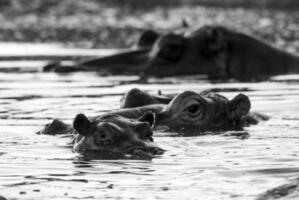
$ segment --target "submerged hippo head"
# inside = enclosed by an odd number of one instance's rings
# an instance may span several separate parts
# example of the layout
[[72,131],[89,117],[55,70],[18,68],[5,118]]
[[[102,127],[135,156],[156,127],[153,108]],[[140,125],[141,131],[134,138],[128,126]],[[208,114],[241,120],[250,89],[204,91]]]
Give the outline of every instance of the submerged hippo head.
[[155,119],[154,113],[148,112],[137,120],[125,118],[114,114],[109,114],[94,118],[88,119],[85,115],[81,114],[77,115],[73,123],[73,127],[78,133],[78,134],[74,141],[74,151],[85,154],[93,153],[91,154],[111,153],[123,155],[128,154],[141,159],[149,159],[158,154],[162,154],[163,150],[157,147],[152,144],[153,139],[152,136],[153,134],[152,129]]
[[46,135],[61,135],[72,134],[73,132],[73,131],[72,127],[57,119],[54,119],[52,122],[45,125],[44,128],[37,132],[37,134]]
[[250,109],[250,102],[247,96],[240,94],[235,97],[230,101],[226,98],[220,95],[212,93],[203,94],[199,94],[192,91],[185,91],[174,98],[165,108],[161,113],[157,114],[157,121],[158,125],[167,125],[170,129],[178,131],[190,128],[195,131],[199,130],[202,131],[239,129],[241,125],[239,122],[247,115]]
[[226,64],[226,53],[225,55],[226,42],[222,32],[225,30],[220,27],[209,26],[205,26],[197,30],[187,34],[168,34],[161,37],[160,38],[153,47],[149,55],[150,59],[149,63],[145,71],[145,75],[167,76],[180,75],[185,75],[204,74],[215,75],[215,72],[220,73],[224,73],[225,69],[224,68]]
[[184,34],[169,34],[161,36],[154,44],[149,54],[148,63],[143,75],[166,76],[203,74],[207,74],[211,78],[232,78],[243,81],[254,80],[262,80],[270,76],[294,72],[298,69],[298,57],[278,49],[272,46],[266,42],[248,34],[244,33],[221,26],[213,25],[207,25],[200,28]]

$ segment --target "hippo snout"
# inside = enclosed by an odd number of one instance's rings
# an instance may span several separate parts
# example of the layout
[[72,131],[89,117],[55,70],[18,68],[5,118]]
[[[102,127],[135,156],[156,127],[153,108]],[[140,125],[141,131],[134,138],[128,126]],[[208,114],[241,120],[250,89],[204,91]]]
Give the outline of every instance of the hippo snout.
[[162,155],[165,151],[165,150],[158,147],[133,147],[127,151],[127,154],[130,154],[132,158],[148,160],[150,160],[158,155]]

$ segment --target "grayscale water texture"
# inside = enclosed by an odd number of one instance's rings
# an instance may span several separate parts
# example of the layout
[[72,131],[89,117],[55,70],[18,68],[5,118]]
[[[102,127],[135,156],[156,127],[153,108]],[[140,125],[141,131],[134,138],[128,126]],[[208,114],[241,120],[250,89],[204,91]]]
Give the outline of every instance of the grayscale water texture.
[[[285,183],[299,175],[299,75],[276,77],[274,81],[254,83],[226,83],[212,84],[205,80],[197,77],[183,77],[163,79],[151,79],[149,84],[139,84],[135,82],[139,77],[113,76],[102,77],[94,73],[77,73],[65,75],[38,72],[34,73],[6,73],[0,72],[0,194],[9,199],[57,199],[61,200],[84,199],[191,199],[218,200],[253,200],[261,193],[271,188]],[[167,150],[165,154],[150,161],[132,160],[87,160],[72,152],[70,143],[71,139],[67,137],[36,135],[35,133],[54,118],[59,118],[70,124],[76,114],[81,113],[91,116],[98,115],[119,107],[119,101],[124,92],[135,87],[154,93],[160,90],[164,93],[177,93],[186,90],[202,91],[208,89],[213,89],[230,98],[241,92],[249,96],[252,102],[252,110],[261,112],[271,116],[270,120],[245,129],[245,132],[208,134],[198,133],[198,136],[186,137],[178,137],[173,133],[155,133],[155,140],[159,146]]]

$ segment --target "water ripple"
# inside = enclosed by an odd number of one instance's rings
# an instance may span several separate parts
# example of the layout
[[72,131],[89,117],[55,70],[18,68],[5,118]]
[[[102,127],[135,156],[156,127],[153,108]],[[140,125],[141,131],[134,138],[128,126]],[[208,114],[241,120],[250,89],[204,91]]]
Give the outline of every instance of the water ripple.
[[[299,158],[298,113],[299,87],[298,82],[286,83],[281,81],[253,83],[232,83],[212,84],[204,80],[199,81],[185,78],[151,79],[149,85],[136,82],[137,77],[100,77],[93,73],[81,73],[64,76],[52,74],[33,73],[13,74],[0,73],[1,84],[0,105],[0,125],[1,129],[0,154],[0,194],[10,199],[107,199],[190,199],[190,197],[213,200],[228,199],[246,200],[255,198],[258,194],[282,183],[286,180],[298,175],[299,171],[298,164]],[[83,112],[90,116],[97,115],[118,107],[120,98],[124,92],[133,87],[138,87],[156,93],[159,88],[164,93],[174,94],[186,89],[200,91],[207,90],[216,91],[230,98],[242,91],[252,99],[252,108],[257,111],[262,112],[271,116],[269,121],[255,126],[247,127],[245,131],[191,134],[184,138],[176,133],[157,131],[154,136],[157,144],[167,150],[165,154],[150,161],[111,158],[107,159],[89,159],[73,153],[70,145],[71,137],[55,137],[35,134],[43,125],[55,118],[59,118],[70,124],[77,113]]]

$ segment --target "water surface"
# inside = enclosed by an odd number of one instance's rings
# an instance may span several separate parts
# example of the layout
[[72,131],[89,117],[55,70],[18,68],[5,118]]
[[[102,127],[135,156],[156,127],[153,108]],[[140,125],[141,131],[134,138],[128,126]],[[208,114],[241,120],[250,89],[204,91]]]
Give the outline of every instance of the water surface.
[[[299,111],[299,76],[289,76],[277,77],[273,82],[211,84],[205,80],[196,78],[172,78],[161,80],[151,80],[151,84],[137,84],[138,77],[113,76],[109,77],[101,77],[94,73],[77,73],[66,75],[39,73],[0,73],[0,194],[10,199],[138,199],[194,199],[217,200],[223,199],[250,200],[254,199],[262,192],[298,176],[299,172]],[[165,154],[150,161],[132,160],[86,160],[71,151],[70,144],[70,138],[40,135],[35,134],[44,124],[50,122],[54,118],[58,118],[70,123],[76,114],[81,113],[91,116],[97,115],[119,107],[119,101],[123,93],[133,87],[137,87],[155,93],[160,89],[164,93],[177,93],[187,89],[198,91],[209,89],[215,90],[230,98],[241,92],[249,96],[252,102],[252,109],[272,116],[270,120],[251,127],[245,128],[250,137],[240,137],[236,134],[225,133],[188,137],[173,137],[171,133],[165,134],[157,132],[155,139],[159,146],[167,150]]]

